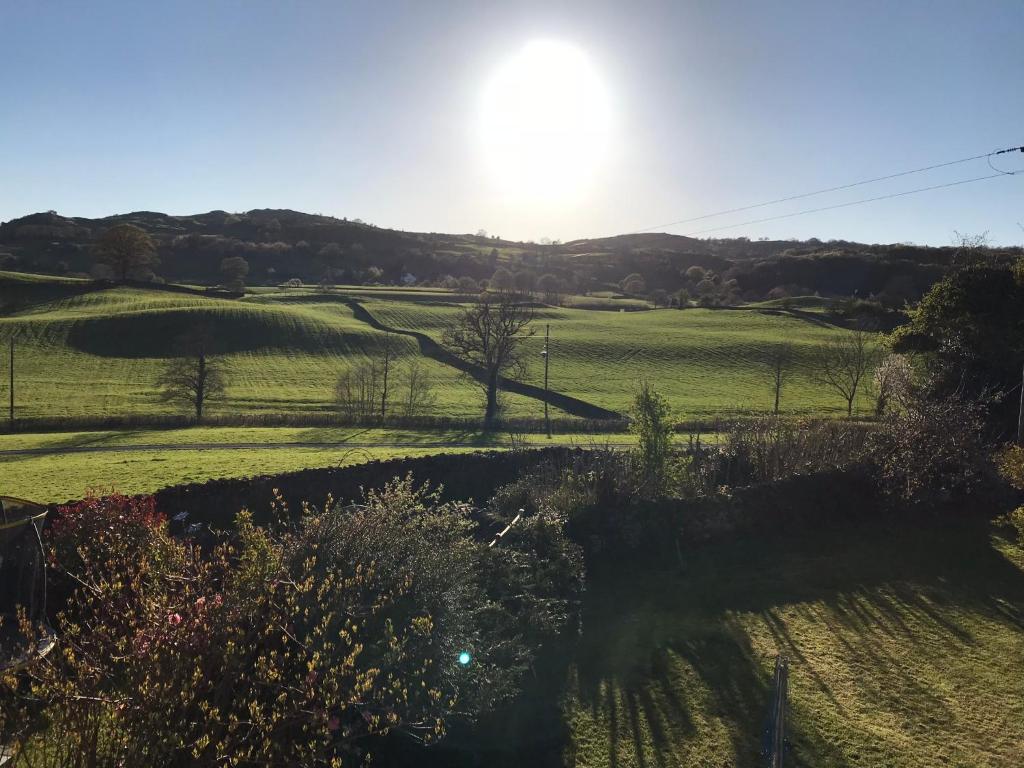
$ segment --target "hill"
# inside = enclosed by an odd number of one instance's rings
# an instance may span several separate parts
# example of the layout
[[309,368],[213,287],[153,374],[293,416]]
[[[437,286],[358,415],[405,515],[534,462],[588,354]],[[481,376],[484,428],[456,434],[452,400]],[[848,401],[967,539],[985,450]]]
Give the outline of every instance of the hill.
[[[484,234],[417,233],[381,228],[359,221],[281,209],[259,209],[241,213],[216,211],[180,216],[141,211],[96,219],[63,216],[52,211],[33,214],[0,224],[0,269],[77,276],[87,276],[93,267],[92,246],[106,229],[128,222],[146,230],[155,240],[161,262],[158,272],[164,280],[212,285],[220,282],[220,261],[227,256],[242,256],[250,263],[249,283],[271,285],[294,279],[309,283],[454,284],[461,278],[477,282],[491,279],[499,267],[506,269],[518,287],[532,288],[547,274],[542,289],[559,293],[583,293],[617,288],[626,276],[638,273],[643,279],[631,289],[645,295],[660,290],[670,294],[682,289],[713,304],[735,299],[756,300],[792,295],[879,297],[895,307],[921,295],[959,256],[957,247],[932,248],[905,244],[873,245],[844,241],[751,241],[745,238],[700,239],[664,233],[642,233],[558,243],[515,242]],[[1021,248],[984,252],[985,258],[1008,259],[1021,256]],[[695,277],[685,272],[696,265],[709,274]]]

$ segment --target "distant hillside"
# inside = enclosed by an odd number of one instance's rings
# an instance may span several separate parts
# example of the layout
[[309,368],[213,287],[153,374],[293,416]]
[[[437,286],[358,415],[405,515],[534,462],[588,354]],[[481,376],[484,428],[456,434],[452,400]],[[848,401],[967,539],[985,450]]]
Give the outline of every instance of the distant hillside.
[[[512,242],[485,235],[404,232],[380,228],[362,222],[282,209],[260,209],[238,214],[218,210],[184,217],[143,211],[96,219],[63,216],[53,211],[34,214],[0,224],[0,269],[85,277],[93,267],[92,246],[108,227],[127,222],[146,230],[157,243],[161,264],[156,273],[168,281],[217,284],[223,257],[242,256],[249,262],[249,284],[278,284],[288,280],[391,284],[414,278],[417,283],[453,284],[459,279],[490,280],[500,267],[517,286],[560,293],[617,290],[628,275],[641,275],[627,287],[636,294],[685,292],[709,304],[819,293],[826,296],[887,297],[895,304],[917,297],[952,265],[958,249],[904,245],[870,245],[845,241],[751,241],[745,238],[699,239],[663,233],[643,233],[557,243]],[[985,258],[1008,259],[1021,256],[1021,248],[985,252]],[[706,271],[686,273],[694,265]]]

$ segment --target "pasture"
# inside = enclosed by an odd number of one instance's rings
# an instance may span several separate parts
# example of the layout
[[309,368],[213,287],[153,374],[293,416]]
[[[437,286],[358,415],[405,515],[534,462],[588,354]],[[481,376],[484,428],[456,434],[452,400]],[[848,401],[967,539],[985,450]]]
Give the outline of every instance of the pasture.
[[[355,316],[349,302],[358,301],[376,320],[390,328],[419,331],[437,340],[469,297],[433,289],[355,288],[326,293],[307,289],[261,289],[239,301],[198,294],[122,287],[86,291],[84,282],[0,276],[0,286],[6,295],[25,295],[26,285],[37,288],[31,303],[13,306],[0,316],[0,345],[16,339],[16,405],[18,417],[62,419],[163,415],[180,412],[179,407],[161,400],[156,381],[179,336],[198,323],[214,329],[228,384],[224,400],[212,404],[211,415],[283,415],[314,419],[334,412],[333,387],[338,375],[351,365],[378,355],[385,334]],[[791,415],[840,415],[843,400],[814,381],[807,361],[817,345],[844,330],[806,319],[749,310],[686,309],[625,312],[545,307],[538,309],[532,337],[524,340],[528,384],[543,384],[542,350],[544,325],[551,325],[550,389],[620,412],[627,410],[636,381],[643,374],[667,397],[681,420],[747,415],[768,409],[772,389],[764,361],[773,346],[788,341],[797,347],[798,364],[783,393],[782,411]],[[437,386],[433,416],[478,417],[482,412],[481,390],[452,367],[422,356],[414,338],[396,335],[397,366],[417,356]],[[544,410],[537,399],[505,393],[505,414],[511,417],[539,417]],[[870,412],[870,395],[864,391],[857,402],[859,412]]]

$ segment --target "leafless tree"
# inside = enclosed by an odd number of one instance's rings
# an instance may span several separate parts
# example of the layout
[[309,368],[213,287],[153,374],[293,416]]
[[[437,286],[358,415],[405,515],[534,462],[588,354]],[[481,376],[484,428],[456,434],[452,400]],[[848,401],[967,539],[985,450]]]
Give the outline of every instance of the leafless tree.
[[413,357],[405,367],[401,377],[402,393],[401,406],[404,416],[408,417],[421,415],[429,410],[436,401],[436,396],[433,379],[425,366],[421,363],[420,359]]
[[875,369],[871,384],[872,392],[875,398],[875,415],[880,417],[894,405],[898,406],[904,402],[912,395],[914,388],[914,381],[913,368],[910,360],[906,354],[889,354],[882,359]]
[[197,425],[201,424],[206,407],[210,401],[222,396],[225,390],[225,378],[219,365],[212,355],[212,335],[207,328],[199,327],[181,337],[176,344],[178,355],[171,359],[158,380],[164,400],[182,403],[194,410]]
[[529,326],[534,317],[533,309],[519,300],[515,294],[508,292],[483,294],[474,304],[463,310],[452,324],[444,331],[443,344],[447,349],[482,370],[481,385],[486,395],[485,422],[491,422],[497,416],[499,379],[503,376],[520,377],[526,372],[521,348],[523,338],[534,335]]
[[859,329],[854,331],[835,336],[820,347],[815,357],[812,370],[812,377],[819,383],[833,390],[842,396],[846,402],[848,418],[852,418],[853,403],[864,380],[874,366],[877,356],[873,335],[863,330]]
[[376,361],[366,360],[348,369],[340,375],[335,387],[335,399],[341,411],[347,416],[357,418],[369,418],[377,413],[380,389],[380,366]]
[[108,267],[117,279],[124,283],[129,277],[144,278],[150,276],[153,268],[159,264],[154,243],[148,234],[139,227],[129,224],[119,224],[105,231],[93,248],[97,263]]
[[771,374],[774,396],[774,404],[773,413],[778,415],[780,407],[781,392],[786,381],[790,376],[795,362],[796,352],[794,345],[790,343],[773,344],[769,349],[764,363]]

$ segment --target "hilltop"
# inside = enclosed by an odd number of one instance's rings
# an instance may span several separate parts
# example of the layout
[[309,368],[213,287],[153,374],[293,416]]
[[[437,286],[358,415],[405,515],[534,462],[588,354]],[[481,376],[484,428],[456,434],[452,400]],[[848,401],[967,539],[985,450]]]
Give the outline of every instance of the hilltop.
[[[460,234],[410,232],[382,228],[360,221],[282,209],[257,209],[238,214],[220,210],[180,216],[145,210],[97,219],[63,216],[53,211],[36,213],[0,224],[0,270],[87,277],[93,267],[92,246],[105,231],[116,224],[131,223],[143,229],[156,241],[161,264],[157,274],[167,281],[214,284],[220,280],[220,261],[227,256],[242,256],[249,262],[249,283],[271,285],[294,279],[307,283],[332,282],[397,284],[403,281],[440,285],[467,278],[477,282],[491,279],[500,267],[531,289],[544,274],[559,293],[584,293],[618,288],[630,274],[643,278],[630,292],[638,295],[687,289],[692,296],[710,294],[714,303],[813,294],[843,297],[879,297],[896,306],[920,296],[957,258],[958,248],[899,244],[879,245],[837,240],[750,240],[746,238],[701,239],[664,233],[641,233],[566,242],[515,242],[484,233]],[[990,258],[1019,258],[1020,248],[987,251]],[[695,266],[708,272],[710,281],[701,287],[702,275],[685,272]]]

